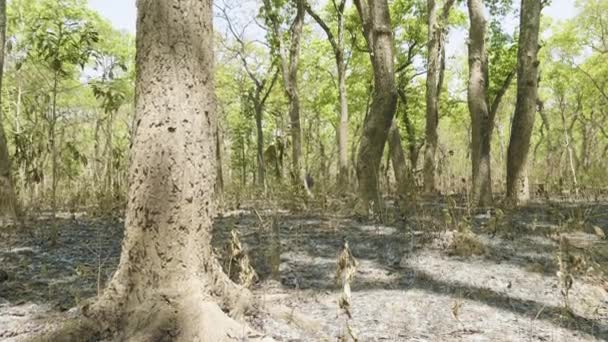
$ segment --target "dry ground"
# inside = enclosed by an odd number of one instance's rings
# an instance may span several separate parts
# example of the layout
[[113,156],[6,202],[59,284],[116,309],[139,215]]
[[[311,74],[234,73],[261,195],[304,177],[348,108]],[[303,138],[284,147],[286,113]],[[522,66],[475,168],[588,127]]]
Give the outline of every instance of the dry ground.
[[[464,209],[444,201],[420,206],[402,215],[391,214],[382,219],[370,220],[316,212],[295,213],[279,210],[244,209],[229,211],[215,222],[213,246],[224,256],[231,229],[237,230],[260,278],[252,288],[262,310],[248,317],[249,322],[260,332],[279,341],[335,341],[342,334],[337,305],[340,292],[335,280],[336,257],[346,238],[359,264],[353,285],[352,325],[362,341],[608,341],[608,248],[597,227],[608,235],[608,205],[600,203],[538,204],[506,214],[497,222],[494,213],[477,214],[468,219]],[[76,304],[95,295],[112,273],[118,262],[123,225],[121,220],[93,219],[84,216],[57,220],[54,226],[44,219],[28,222],[25,229],[2,231],[0,241],[0,268],[7,273],[0,276],[0,341],[19,341],[35,332],[49,328],[67,315],[78,315]],[[570,292],[570,311],[564,310],[557,274],[558,233],[567,233],[575,246],[572,251],[585,259]],[[462,229],[463,221],[475,234],[472,239],[454,243],[454,230]]]

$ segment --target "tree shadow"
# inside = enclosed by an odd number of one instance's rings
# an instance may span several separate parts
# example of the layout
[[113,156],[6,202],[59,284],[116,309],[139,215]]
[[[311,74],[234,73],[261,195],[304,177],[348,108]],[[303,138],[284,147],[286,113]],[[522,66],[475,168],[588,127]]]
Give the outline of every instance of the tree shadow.
[[[417,236],[405,222],[397,222],[396,226],[389,227],[371,223],[362,223],[347,218],[337,227],[328,227],[328,221],[322,218],[300,221],[295,229],[288,214],[279,218],[280,234],[272,238],[261,229],[255,233],[244,233],[243,238],[262,282],[271,278],[267,247],[273,238],[279,241],[271,245],[280,246],[280,282],[285,289],[298,289],[320,291],[337,291],[338,287],[334,279],[336,258],[344,237],[348,240],[354,255],[362,263],[374,263],[373,274],[363,274],[359,272],[352,286],[354,292],[378,289],[401,290],[419,289],[424,291],[456,297],[464,295],[468,299],[536,320],[542,320],[563,328],[608,339],[608,323],[584,317],[574,313],[566,313],[562,307],[547,305],[537,301],[513,297],[506,293],[461,282],[436,279],[432,274],[410,267],[400,267],[399,262],[404,255],[412,255],[421,247],[416,240]],[[484,235],[487,253],[480,259],[496,264],[508,263],[531,272],[536,272],[546,276],[555,276],[557,266],[554,254],[556,247],[545,235],[533,233],[528,236],[520,236],[512,240],[498,239],[500,243],[494,243],[491,237]],[[219,242],[227,236],[222,230],[228,225],[242,230],[255,229],[256,218],[245,215],[238,218],[238,223],[217,222],[214,238]]]

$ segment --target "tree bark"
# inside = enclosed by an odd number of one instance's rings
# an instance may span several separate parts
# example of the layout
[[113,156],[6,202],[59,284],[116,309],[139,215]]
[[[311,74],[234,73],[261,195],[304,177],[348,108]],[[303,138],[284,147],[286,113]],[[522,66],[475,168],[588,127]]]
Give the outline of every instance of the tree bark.
[[363,131],[359,148],[356,168],[359,186],[359,193],[365,210],[369,210],[369,205],[373,203],[376,209],[380,208],[382,200],[379,191],[379,183],[378,174],[385,143],[387,139],[389,130],[396,110],[397,94],[395,83],[393,44],[389,8],[386,0],[379,0],[367,2],[366,0],[356,0],[355,3],[362,21],[363,28],[370,54],[374,77],[374,93],[369,115],[364,119]]
[[436,171],[436,165],[435,160],[438,143],[438,135],[437,131],[439,122],[439,96],[443,81],[443,76],[445,64],[445,40],[447,21],[451,9],[455,0],[446,0],[442,9],[441,16],[439,15],[437,1],[435,0],[427,0],[428,28],[428,40],[427,47],[428,55],[426,87],[426,116],[425,139],[424,167],[423,174],[424,192],[431,193],[436,191],[435,177]]
[[[215,211],[214,190],[216,179],[216,123],[213,72],[213,57],[212,0],[139,0],[137,32],[136,128],[129,171],[128,203],[125,226],[126,230],[119,266],[107,289],[94,305],[85,310],[86,324],[79,325],[79,333],[92,334],[84,328],[118,332],[115,341],[224,341],[243,336],[244,328],[226,316],[215,302],[225,300],[235,300],[248,292],[236,287],[221,270],[210,246],[212,220]],[[71,341],[89,340],[78,334]]]
[[472,137],[471,151],[472,167],[472,181],[471,198],[474,205],[486,206],[492,203],[490,159],[491,139],[491,134],[493,127],[493,121],[490,117],[487,100],[487,93],[489,85],[488,74],[488,59],[485,44],[486,22],[484,15],[484,8],[482,0],[468,0],[468,6],[470,19],[469,42],[469,73],[468,96],[468,105],[471,117]]
[[522,0],[521,6],[517,80],[517,97],[511,132],[507,161],[507,200],[514,204],[520,204],[529,200],[530,194],[527,176],[527,162],[530,142],[535,119],[538,91],[538,75],[540,62],[537,57],[539,48],[539,32],[542,4],[542,0]]
[[[0,218],[6,217],[13,219],[16,217],[16,199],[13,186],[11,174],[11,166],[7,143],[7,141],[4,130],[3,121],[4,119],[2,113],[0,113]],[[3,75],[4,58],[5,50],[4,52],[6,29],[6,0],[0,0],[0,106],[2,103],[1,95]]]

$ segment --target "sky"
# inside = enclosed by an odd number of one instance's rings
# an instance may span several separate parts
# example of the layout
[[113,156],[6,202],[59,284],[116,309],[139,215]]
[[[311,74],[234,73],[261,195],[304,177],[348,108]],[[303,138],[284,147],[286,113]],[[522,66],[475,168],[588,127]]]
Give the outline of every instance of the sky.
[[[115,27],[134,33],[135,32],[136,14],[136,0],[89,0],[90,6],[95,9],[105,17],[111,21]],[[543,10],[543,14],[551,17],[555,19],[564,19],[572,17],[575,13],[574,0],[552,0],[550,6]]]

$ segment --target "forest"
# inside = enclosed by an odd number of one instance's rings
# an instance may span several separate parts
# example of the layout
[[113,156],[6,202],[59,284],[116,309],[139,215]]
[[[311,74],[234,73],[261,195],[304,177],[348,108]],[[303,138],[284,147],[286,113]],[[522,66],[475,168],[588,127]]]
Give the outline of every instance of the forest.
[[86,0],[0,0],[0,341],[530,341],[608,341],[608,0],[137,0],[136,31],[121,29]]

